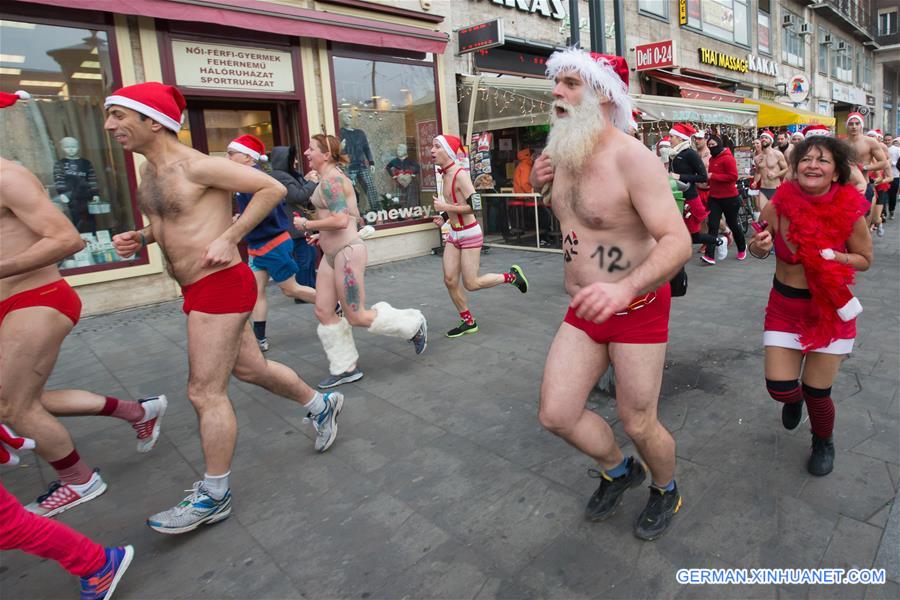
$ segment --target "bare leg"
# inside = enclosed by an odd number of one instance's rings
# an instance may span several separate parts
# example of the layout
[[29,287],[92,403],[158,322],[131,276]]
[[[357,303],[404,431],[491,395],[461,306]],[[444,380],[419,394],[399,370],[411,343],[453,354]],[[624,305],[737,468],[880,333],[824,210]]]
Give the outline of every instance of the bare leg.
[[444,250],[442,259],[444,279],[444,283],[447,289],[451,299],[458,312],[464,312],[468,310],[467,298],[464,290],[460,284],[461,268],[461,251],[451,244],[447,244]]
[[834,381],[845,356],[815,352],[809,352],[806,358],[803,371],[802,382],[808,386],[815,388],[824,389],[832,387]]
[[106,402],[105,396],[84,390],[66,389],[62,390],[46,390],[41,397],[41,403],[47,411],[56,416],[91,416],[99,414],[105,406]]
[[472,248],[461,250],[461,265],[463,284],[466,290],[471,291],[475,291],[496,286],[504,283],[504,275],[492,273],[479,275],[480,263],[480,249]]
[[266,293],[266,289],[269,279],[268,271],[262,270],[260,271],[253,271],[257,289],[257,300],[251,312],[251,320],[255,322],[267,321],[268,305]]
[[277,284],[285,296],[309,303],[315,303],[316,295],[316,290],[311,287],[298,284],[295,279],[292,277]]
[[319,322],[324,325],[335,325],[341,320],[335,313],[335,307],[338,300],[338,296],[336,287],[334,270],[324,258],[320,264],[317,274],[316,285],[315,308],[315,314]]
[[240,380],[257,385],[272,393],[302,404],[307,404],[311,400],[315,393],[292,369],[283,364],[265,359],[257,344],[249,324],[246,323],[241,334],[240,347],[234,368],[233,373]]
[[802,351],[772,346],[767,346],[765,349],[765,378],[774,381],[791,381],[799,379],[801,372],[801,367],[803,358]]
[[237,435],[237,421],[227,391],[229,378],[238,358],[242,329],[249,331],[247,320],[248,313],[210,314],[193,311],[188,316],[188,348],[190,371],[188,386],[188,395],[198,415],[201,439],[206,465],[206,474],[214,476],[229,473]]
[[334,282],[337,293],[343,307],[345,316],[351,325],[357,327],[369,327],[377,315],[375,310],[365,308],[365,292],[364,277],[367,259],[367,251],[365,245],[354,245],[343,249],[335,258]]
[[610,469],[619,464],[624,458],[615,440],[612,430],[603,418],[591,411],[585,409],[588,396],[601,375],[606,371],[609,361],[607,346],[595,343],[582,331],[564,322],[560,327],[552,343],[546,362],[541,392],[539,419],[541,425],[596,461],[605,469]]
[[610,344],[610,357],[616,368],[616,396],[618,411],[626,433],[634,442],[651,472],[653,483],[658,486],[666,486],[674,479],[675,467],[675,440],[657,419],[657,409],[666,349],[666,343],[658,344]]
[[44,408],[41,402],[43,388],[54,367],[63,340],[73,327],[72,321],[57,311],[48,307],[31,307],[10,312],[0,326],[0,382],[0,421],[9,425],[20,435],[34,439],[36,444],[35,453],[48,462],[57,461],[71,454],[74,449],[74,444],[66,428]]

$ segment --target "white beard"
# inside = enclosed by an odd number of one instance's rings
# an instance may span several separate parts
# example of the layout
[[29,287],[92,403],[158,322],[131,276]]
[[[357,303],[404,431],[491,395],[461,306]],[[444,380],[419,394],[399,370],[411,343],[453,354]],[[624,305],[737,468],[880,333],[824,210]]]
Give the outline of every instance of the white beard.
[[[551,107],[551,128],[544,152],[550,156],[554,166],[564,168],[574,173],[579,173],[591,156],[599,138],[606,126],[597,95],[587,88],[579,105],[573,106],[559,100],[554,101]],[[555,110],[557,106],[563,109],[567,112],[566,117],[558,117]]]

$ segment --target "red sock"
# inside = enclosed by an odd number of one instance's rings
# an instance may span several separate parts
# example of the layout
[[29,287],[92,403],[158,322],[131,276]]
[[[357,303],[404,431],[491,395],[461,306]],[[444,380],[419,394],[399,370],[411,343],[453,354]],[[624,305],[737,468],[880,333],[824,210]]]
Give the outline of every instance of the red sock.
[[515,274],[508,272],[507,273],[503,273],[504,279],[504,283],[512,283],[514,282],[516,278]]
[[105,416],[109,416],[135,423],[144,418],[144,410],[139,402],[130,400],[122,400],[107,396],[105,406],[98,415]]
[[86,483],[91,477],[93,472],[80,457],[75,449],[71,453],[65,457],[56,461],[49,462],[50,464],[57,472],[59,480],[62,484],[73,484],[78,485]]
[[469,310],[459,312],[461,318],[466,324],[471,325],[474,323],[474,319]]
[[823,389],[813,388],[803,384],[802,389],[807,408],[809,414],[812,433],[820,438],[830,438],[833,432],[835,417],[835,409],[834,404],[830,396],[831,388]]

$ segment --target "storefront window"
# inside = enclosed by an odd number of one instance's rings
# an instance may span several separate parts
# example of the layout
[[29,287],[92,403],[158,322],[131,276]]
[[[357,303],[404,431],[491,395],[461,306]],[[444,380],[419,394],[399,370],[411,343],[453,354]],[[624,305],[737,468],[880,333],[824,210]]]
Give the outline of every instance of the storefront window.
[[433,139],[439,132],[436,105],[434,64],[430,61],[415,61],[410,59],[372,58],[336,55],[332,56],[341,144],[350,161],[345,170],[355,186],[361,214],[372,225],[382,225],[427,218],[432,208],[431,196],[436,190],[435,170],[430,154]]
[[782,58],[783,62],[796,67],[804,68],[805,60],[805,46],[804,39],[798,32],[799,25],[802,21],[801,17],[787,10],[783,9],[783,17],[793,17],[793,21],[796,25],[782,27]]
[[668,0],[639,0],[638,3],[639,10],[642,12],[647,13],[666,19],[668,18]]
[[759,52],[767,55],[771,55],[770,36],[770,18],[769,14],[760,11],[757,16],[758,36],[758,48]]
[[710,36],[729,42],[749,46],[750,36],[749,0],[686,0],[688,26],[695,28]]
[[4,20],[0,24],[2,51],[0,55],[0,91],[28,90],[33,99],[0,111],[0,155],[25,166],[41,181],[55,206],[67,216],[87,242],[86,248],[61,262],[62,269],[96,270],[128,265],[131,261],[121,261],[112,249],[111,238],[114,234],[135,228],[135,212],[127,175],[128,169],[122,147],[112,141],[103,129],[104,119],[103,101],[116,84],[110,54],[110,43],[107,31]]

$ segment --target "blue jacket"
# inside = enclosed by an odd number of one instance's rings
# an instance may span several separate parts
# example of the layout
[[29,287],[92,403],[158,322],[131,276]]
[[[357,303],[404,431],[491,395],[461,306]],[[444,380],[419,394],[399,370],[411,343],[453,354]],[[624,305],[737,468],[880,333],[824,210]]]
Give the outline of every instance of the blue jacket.
[[[292,228],[291,220],[289,216],[283,199],[255,228],[248,233],[245,239],[250,248],[257,248],[262,246],[272,239]],[[252,198],[252,194],[246,193],[235,193],[239,213],[243,213]]]

